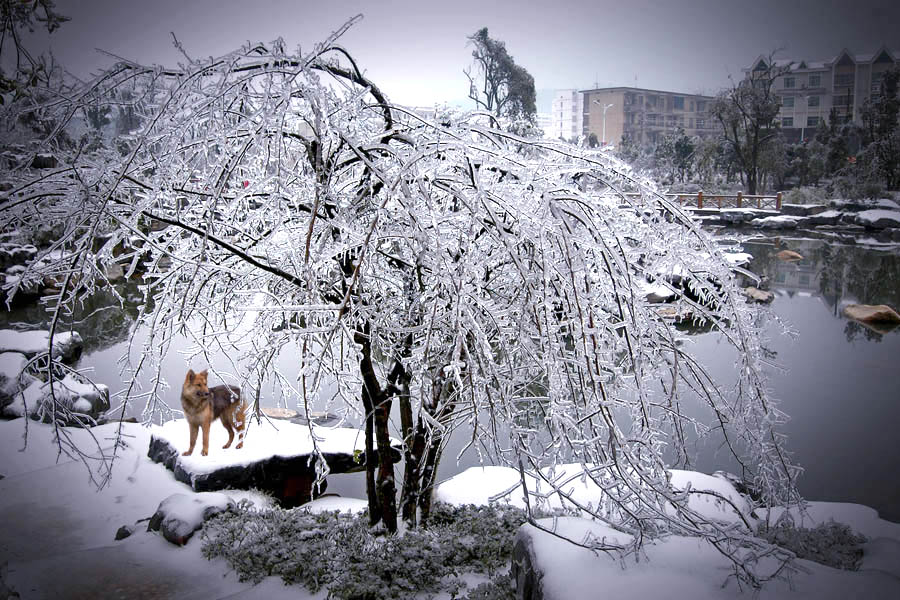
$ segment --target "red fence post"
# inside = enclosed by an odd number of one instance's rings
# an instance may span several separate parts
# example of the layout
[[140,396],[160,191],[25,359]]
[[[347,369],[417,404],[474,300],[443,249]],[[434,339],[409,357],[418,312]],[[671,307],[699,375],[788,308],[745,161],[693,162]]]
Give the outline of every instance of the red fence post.
[[782,208],[782,194],[783,193],[779,192],[776,195],[776,210],[780,212]]
[[697,199],[698,205],[698,209],[702,209],[703,207],[703,192],[701,191],[699,192],[698,193]]
[[737,194],[737,201],[736,199],[738,209],[742,208],[742,193],[740,190]]

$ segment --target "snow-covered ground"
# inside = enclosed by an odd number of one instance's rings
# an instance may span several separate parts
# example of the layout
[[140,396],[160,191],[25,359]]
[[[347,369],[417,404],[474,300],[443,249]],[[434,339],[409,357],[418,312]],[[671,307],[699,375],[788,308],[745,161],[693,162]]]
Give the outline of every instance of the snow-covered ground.
[[[300,586],[285,587],[279,579],[269,578],[256,585],[239,582],[222,559],[208,561],[202,557],[196,536],[183,547],[173,546],[158,534],[146,532],[146,521],[139,522],[133,535],[121,541],[113,541],[118,528],[150,517],[162,501],[175,493],[194,495],[188,486],[176,481],[170,471],[146,458],[151,431],[139,424],[121,423],[126,447],[120,448],[109,485],[97,492],[80,460],[57,454],[51,426],[28,421],[28,444],[24,445],[25,420],[0,421],[0,527],[0,565],[8,561],[5,583],[24,598],[139,598],[323,599],[327,593],[310,594]],[[713,549],[690,538],[673,538],[646,548],[649,561],[630,562],[625,569],[617,562],[548,536],[540,541],[536,551],[547,559],[546,585],[563,587],[566,598],[594,598],[598,589],[620,600],[655,596],[663,589],[666,597],[731,598],[738,592],[733,582],[721,587],[728,574],[727,562]],[[871,538],[860,572],[840,571],[802,560],[805,570],[793,577],[793,588],[780,583],[764,589],[761,598],[794,598],[899,597],[900,591],[900,525],[880,520],[872,509],[856,505],[813,502],[806,514],[807,524],[835,518]],[[437,498],[454,503],[482,503],[516,486],[519,479],[516,470],[496,467],[469,469],[438,487]],[[113,423],[86,430],[66,429],[73,441],[96,452],[95,440],[109,453],[119,424]],[[693,472],[672,471],[674,487],[710,488],[727,495],[734,492],[725,481]],[[327,497],[306,505],[312,510],[362,510],[365,501]],[[575,518],[557,521],[557,526],[579,534],[605,526]],[[252,492],[223,491],[234,500],[245,498],[263,506],[268,499]],[[596,492],[576,478],[567,483],[580,498],[587,499]],[[556,469],[555,476],[569,478],[568,465]],[[708,510],[723,511],[721,504],[711,503]],[[623,534],[604,529],[600,533],[610,536]]]

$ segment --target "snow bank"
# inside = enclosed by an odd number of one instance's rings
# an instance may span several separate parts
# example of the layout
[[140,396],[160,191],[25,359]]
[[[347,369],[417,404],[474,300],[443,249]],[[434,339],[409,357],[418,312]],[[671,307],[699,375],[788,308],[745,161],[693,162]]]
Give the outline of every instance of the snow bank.
[[[644,547],[646,559],[629,559],[626,569],[613,557],[574,545],[556,536],[526,523],[520,530],[516,540],[529,547],[538,584],[545,600],[597,598],[601,589],[602,596],[622,600],[649,598],[690,598],[694,600],[724,600],[739,597],[740,590],[731,575],[731,563],[711,545],[697,538],[673,536]],[[796,600],[900,597],[900,579],[889,574],[873,570],[856,572],[838,570],[805,560],[797,560],[803,570],[793,576],[790,582],[772,581],[751,596],[763,600],[791,598]],[[539,520],[539,525],[567,538],[580,541],[601,540],[621,543],[630,539],[627,535],[593,521],[571,517]],[[776,566],[771,560],[763,559],[757,572],[771,571]]]
[[[506,503],[519,508],[525,508],[520,475],[515,468],[497,466],[472,467],[438,485],[434,493],[434,500],[458,506],[468,504],[485,505],[493,502]],[[530,502],[532,506],[551,510],[574,507],[573,502],[583,507],[593,509],[599,505],[603,497],[602,489],[584,475],[582,464],[563,464],[551,469],[542,469],[542,480],[526,473],[526,483],[531,495]],[[683,491],[689,488],[694,492],[688,496],[688,507],[710,519],[733,523],[742,523],[745,519],[751,521],[749,505],[730,483],[723,479],[692,471],[670,470],[671,484],[674,490]],[[561,498],[543,478],[550,480],[572,500]]]
[[[161,426],[151,426],[150,430],[153,436],[165,441],[179,453],[175,465],[195,475],[212,473],[225,467],[246,466],[274,457],[289,458],[313,454],[313,441],[308,426],[283,421],[261,420],[259,424],[254,420],[250,420],[243,448],[235,449],[236,440],[229,449],[221,449],[228,439],[227,432],[219,422],[214,422],[210,429],[209,456],[201,456],[202,432],[198,436],[197,444],[191,456],[180,456],[189,446],[189,427],[185,418],[167,422]],[[364,434],[361,430],[350,428],[330,428],[313,425],[313,429],[319,448],[323,453],[353,455],[355,451],[364,452],[365,448]]]

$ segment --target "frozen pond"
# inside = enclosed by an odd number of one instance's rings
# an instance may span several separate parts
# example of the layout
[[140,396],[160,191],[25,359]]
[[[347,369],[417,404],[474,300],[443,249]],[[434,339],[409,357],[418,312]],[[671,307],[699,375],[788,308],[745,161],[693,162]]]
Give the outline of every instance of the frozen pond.
[[[869,330],[841,316],[841,308],[848,303],[887,304],[900,308],[900,246],[847,245],[810,238],[761,238],[743,245],[754,257],[749,270],[766,277],[776,297],[771,308],[797,335],[785,335],[778,325],[770,322],[765,347],[770,359],[784,369],[770,372],[774,396],[781,400],[781,407],[791,418],[785,429],[795,461],[806,469],[799,481],[801,493],[810,499],[856,502],[875,507],[884,518],[900,522],[900,460],[894,431],[900,420],[900,378],[894,370],[900,367],[900,329],[882,334]],[[104,308],[102,298],[92,302],[83,312],[89,317],[74,327],[85,337],[86,349],[78,367],[93,369],[92,377],[116,391],[127,386],[119,372],[118,359],[129,350],[126,338],[136,300],[125,311]],[[697,332],[689,338],[712,374],[729,372],[735,365],[717,334]],[[162,364],[162,373],[171,387],[165,394],[171,407],[179,408],[180,384],[188,367],[203,369],[206,365],[188,365],[183,355],[173,351]],[[451,440],[440,465],[439,481],[479,462],[478,456],[470,451],[457,463],[456,456],[467,442],[465,432],[459,430]],[[365,498],[362,474],[329,476],[328,491]],[[713,448],[700,448],[695,468],[704,471],[737,469]],[[14,322],[38,323],[41,313],[33,309],[0,314],[3,326]],[[286,374],[298,371],[296,357],[286,352],[277,365]],[[805,258],[797,262],[782,262],[773,255],[781,249],[795,250]],[[271,386],[261,393],[262,406],[278,405],[278,390]],[[140,415],[142,406],[130,406],[127,414]],[[137,332],[138,349],[146,334]]]

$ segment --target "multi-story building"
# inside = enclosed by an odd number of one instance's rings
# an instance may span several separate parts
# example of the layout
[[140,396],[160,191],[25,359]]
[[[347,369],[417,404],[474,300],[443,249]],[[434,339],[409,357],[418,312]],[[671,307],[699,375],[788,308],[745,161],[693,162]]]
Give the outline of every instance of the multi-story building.
[[[788,60],[776,60],[775,66],[786,71],[775,79],[773,89],[781,104],[779,115],[781,126],[787,140],[794,142],[810,137],[820,122],[828,122],[833,108],[836,118],[843,122],[862,123],[862,108],[866,101],[878,95],[884,72],[900,63],[900,54],[883,47],[873,54],[855,55],[845,49],[829,60],[820,62]],[[753,71],[768,69],[768,58],[760,56],[744,72],[748,78]]]
[[708,113],[713,98],[709,96],[627,87],[616,87],[581,91],[583,106],[582,132],[588,137],[593,133],[601,144],[618,144],[625,135],[640,144],[655,143],[664,135],[681,127],[688,136],[711,136],[717,133],[717,125]]
[[582,94],[574,89],[557,90],[552,102],[550,125],[545,130],[545,136],[552,139],[562,139],[573,142],[578,143],[583,134],[582,126],[583,100]]

